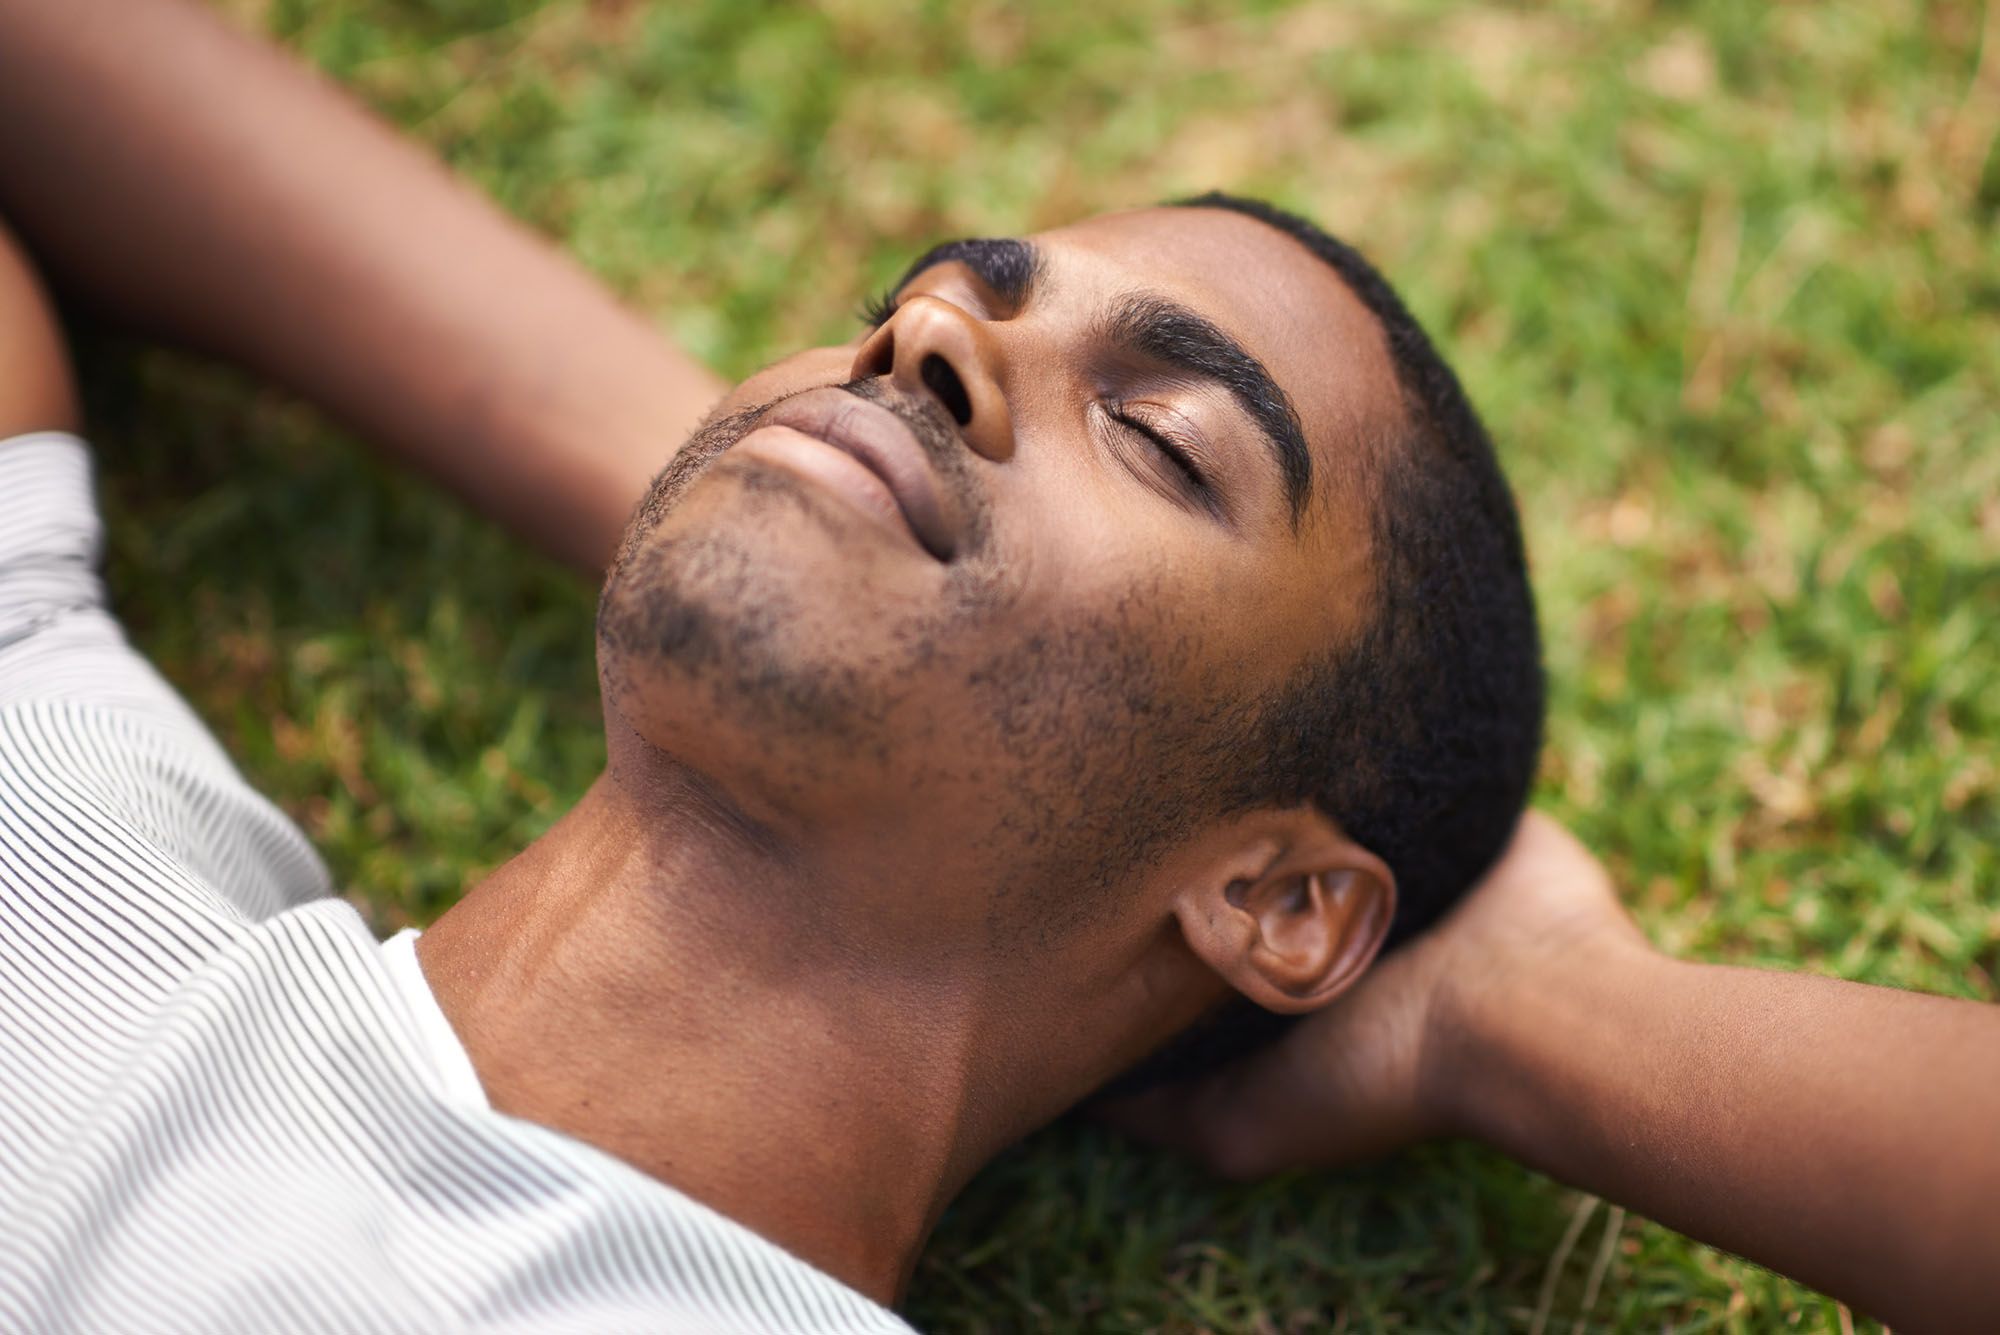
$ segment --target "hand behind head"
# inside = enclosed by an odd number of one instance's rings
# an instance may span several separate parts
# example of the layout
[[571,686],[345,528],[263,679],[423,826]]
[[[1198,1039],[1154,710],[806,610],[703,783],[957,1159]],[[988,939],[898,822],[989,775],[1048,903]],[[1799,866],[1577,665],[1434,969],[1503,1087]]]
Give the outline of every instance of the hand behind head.
[[1529,811],[1500,861],[1452,914],[1430,932],[1384,960],[1345,996],[1295,1028],[1280,1043],[1191,1086],[1169,1087],[1105,1104],[1096,1111],[1108,1122],[1141,1138],[1189,1153],[1225,1177],[1252,1178],[1288,1168],[1333,1165],[1374,1157],[1430,1137],[1456,1133],[1463,1124],[1453,1109],[1464,1105],[1447,1055],[1462,1035],[1479,1031],[1474,1018],[1534,985],[1544,964],[1570,952],[1649,948],[1620,903],[1603,868],[1566,829],[1549,817]]

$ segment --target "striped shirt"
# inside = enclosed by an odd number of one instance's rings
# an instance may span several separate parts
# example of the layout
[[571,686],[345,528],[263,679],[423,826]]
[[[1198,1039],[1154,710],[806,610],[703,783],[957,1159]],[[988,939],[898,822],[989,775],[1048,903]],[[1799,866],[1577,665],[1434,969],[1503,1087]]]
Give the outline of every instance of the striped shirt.
[[101,540],[85,447],[71,436],[45,433],[0,442],[0,1330],[615,1330],[908,1332],[892,1313],[717,1212],[580,1141],[493,1110],[418,969],[409,935],[379,946],[353,906],[330,895],[328,874],[296,826],[246,784],[186,704],[125,642],[94,571]]

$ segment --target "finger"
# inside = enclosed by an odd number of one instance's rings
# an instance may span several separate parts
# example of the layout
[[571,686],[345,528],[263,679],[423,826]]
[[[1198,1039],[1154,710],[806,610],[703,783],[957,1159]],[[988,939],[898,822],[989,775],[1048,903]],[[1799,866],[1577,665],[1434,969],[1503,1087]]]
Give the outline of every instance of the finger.
[[1233,1066],[1199,1080],[1171,1084],[1094,1105],[1091,1114],[1101,1122],[1147,1143],[1185,1155],[1219,1176],[1236,1179],[1260,1175],[1267,1170],[1261,1160],[1248,1161],[1242,1152],[1246,1145],[1258,1140],[1245,1118],[1256,1114],[1237,1094],[1241,1072]]
[[1313,1102],[1301,1082],[1292,1036],[1231,1064],[1190,1091],[1185,1114],[1200,1131],[1202,1160],[1217,1175],[1236,1181],[1254,1180],[1323,1156],[1310,1154],[1301,1140],[1301,1121]]
[[1155,1087],[1140,1093],[1093,1101],[1086,1113],[1094,1120],[1141,1141],[1205,1161],[1208,1141],[1194,1109],[1196,1084],[1180,1083]]
[[1283,1096],[1284,1076],[1269,1069],[1279,1058],[1267,1049],[1200,1080],[1173,1084],[1094,1104],[1089,1112],[1095,1119],[1137,1139],[1186,1155],[1217,1175],[1234,1180],[1254,1179],[1289,1165],[1290,1136],[1285,1133],[1285,1110],[1273,1101]]

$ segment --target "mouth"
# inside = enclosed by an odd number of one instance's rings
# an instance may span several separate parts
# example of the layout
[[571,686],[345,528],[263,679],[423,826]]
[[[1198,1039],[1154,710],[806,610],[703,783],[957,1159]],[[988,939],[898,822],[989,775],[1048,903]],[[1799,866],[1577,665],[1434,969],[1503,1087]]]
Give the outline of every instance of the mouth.
[[905,526],[924,550],[938,562],[950,562],[957,548],[957,527],[951,517],[931,462],[910,427],[888,408],[831,385],[799,394],[774,406],[759,422],[757,429],[782,426],[844,454],[868,472],[889,495]]

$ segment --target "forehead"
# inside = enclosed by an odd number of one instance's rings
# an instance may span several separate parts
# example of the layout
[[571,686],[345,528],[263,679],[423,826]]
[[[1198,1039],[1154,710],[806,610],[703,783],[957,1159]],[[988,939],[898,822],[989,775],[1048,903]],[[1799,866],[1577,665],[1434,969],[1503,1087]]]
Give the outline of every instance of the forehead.
[[1137,289],[1161,293],[1198,310],[1257,357],[1294,403],[1314,455],[1315,489],[1322,502],[1353,496],[1366,448],[1401,419],[1399,391],[1382,327],[1331,266],[1290,237],[1250,217],[1215,207],[1146,209],[1103,215],[1032,237],[1050,272],[1052,299],[1100,300]]

